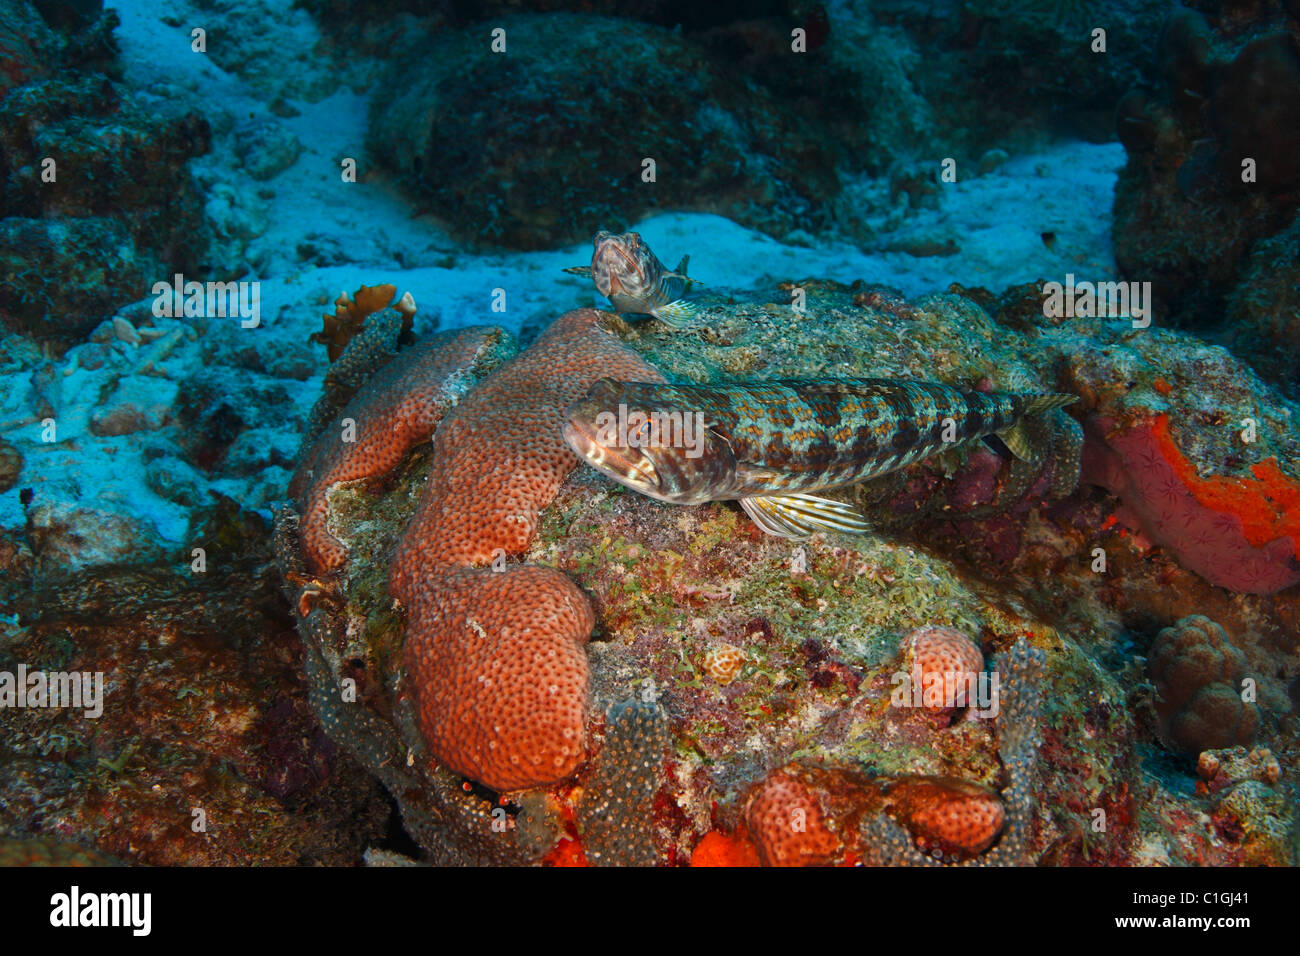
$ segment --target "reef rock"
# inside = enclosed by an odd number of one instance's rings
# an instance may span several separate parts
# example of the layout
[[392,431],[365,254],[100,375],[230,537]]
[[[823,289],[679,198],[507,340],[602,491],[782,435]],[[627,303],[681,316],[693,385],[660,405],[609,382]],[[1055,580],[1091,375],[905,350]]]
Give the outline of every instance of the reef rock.
[[[491,23],[504,34],[505,52],[493,51],[494,39],[481,27],[436,31],[402,55],[372,107],[371,134],[375,158],[425,192],[432,208],[466,241],[537,249],[589,239],[592,222],[631,221],[648,210],[670,208],[709,210],[776,234],[816,224],[818,205],[839,191],[832,146],[792,107],[722,71],[699,47],[666,29],[614,18],[551,14],[504,17]],[[590,169],[607,171],[598,181],[585,175]]]
[[[278,537],[287,592],[299,611],[314,704],[332,738],[389,786],[409,830],[432,862],[598,863],[627,842],[624,810],[642,820],[643,841],[621,858],[631,863],[1122,863],[1145,858],[1150,829],[1211,808],[1208,796],[1170,791],[1139,770],[1138,748],[1146,739],[1123,690],[1139,664],[1115,654],[1115,620],[1079,608],[1109,594],[1137,604],[1153,586],[1141,575],[1117,582],[1090,569],[1111,494],[1079,479],[1083,431],[1075,417],[1038,435],[1044,455],[1029,469],[990,451],[920,464],[849,494],[881,524],[879,533],[786,541],[764,536],[730,503],[675,508],[626,490],[586,468],[551,470],[551,415],[516,437],[491,427],[491,376],[456,406],[457,430],[440,423],[429,451],[417,447],[382,483],[337,487],[326,498],[326,524],[349,547],[344,565],[329,575],[307,573],[298,516],[280,515]],[[1053,321],[1025,316],[1014,296],[989,311],[956,293],[910,302],[882,291],[810,280],[730,303],[704,297],[701,314],[681,330],[599,314],[580,329],[572,312],[554,334],[587,336],[681,381],[888,374],[1034,392],[1077,382],[1077,416],[1116,415],[1125,395],[1150,400],[1128,386],[1134,371],[1104,367],[1095,381],[1075,370],[1070,358],[1085,346],[1117,349],[1134,335],[1112,320]],[[925,706],[892,693],[913,677],[897,653],[904,636],[924,627],[941,627],[974,639],[955,659],[964,673],[999,679],[1001,705],[994,716],[961,710],[944,721],[915,718]],[[430,516],[454,529],[517,498],[523,527],[484,547],[459,531],[403,543],[423,490],[454,479],[449,466],[473,476],[488,448],[509,466],[474,482],[480,495],[448,498]],[[531,668],[564,701],[579,686],[584,707],[579,725],[533,720],[534,700],[521,698],[519,718],[460,705],[461,688],[477,685],[505,694]],[[1260,633],[1293,612],[1293,600],[1246,595],[1234,602],[1257,616],[1234,637],[1248,647],[1233,659],[1276,708],[1276,654]],[[540,784],[495,767],[496,755],[526,730],[536,752],[581,755]],[[1180,570],[1179,588],[1145,601],[1146,616],[1214,594],[1196,575]],[[539,407],[573,379],[558,353],[528,373]],[[1237,851],[1207,836],[1168,851],[1170,861],[1233,860]],[[1190,349],[1188,337],[1150,331],[1135,340],[1165,356]],[[571,631],[579,640],[529,663],[515,656]],[[1191,402],[1196,382],[1179,378],[1161,398]],[[1195,429],[1182,451],[1200,457],[1216,446]],[[1261,420],[1278,424],[1274,442],[1289,443],[1277,405],[1267,404]],[[511,581],[524,574],[544,576],[543,587],[512,592]],[[990,565],[986,528],[998,528],[1001,563]],[[1129,539],[1107,539],[1117,563],[1128,566]],[[493,584],[489,592],[453,584],[456,574]],[[806,313],[787,304],[793,285],[806,291]],[[1098,808],[1110,822],[1102,837],[1090,829]],[[525,486],[544,478],[548,493],[535,501]],[[432,693],[448,697],[446,714],[426,704]],[[457,660],[431,667],[440,645]],[[1261,855],[1291,860],[1273,841]],[[793,807],[802,830],[782,830]]]

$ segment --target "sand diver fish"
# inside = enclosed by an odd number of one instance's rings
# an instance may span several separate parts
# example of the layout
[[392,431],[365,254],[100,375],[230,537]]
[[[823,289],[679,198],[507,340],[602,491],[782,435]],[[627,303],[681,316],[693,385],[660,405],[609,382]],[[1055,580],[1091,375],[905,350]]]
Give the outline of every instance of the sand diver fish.
[[669,272],[636,231],[618,235],[602,230],[593,237],[594,248],[591,265],[566,268],[565,272],[592,278],[598,291],[608,298],[618,313],[649,314],[676,328],[694,316],[697,308],[682,298],[692,286],[702,284],[686,275],[690,255],[683,257],[675,272]]
[[861,533],[869,528],[863,515],[848,504],[807,494],[849,485],[893,471],[963,444],[996,435],[1016,457],[1035,462],[1023,420],[1075,402],[1076,395],[967,392],[937,383],[883,379],[793,380],[727,385],[671,385],[601,380],[567,410],[564,436],[570,448],[594,468],[631,489],[666,503],[690,505],[719,500],[737,500],[763,532],[797,539],[821,530]]

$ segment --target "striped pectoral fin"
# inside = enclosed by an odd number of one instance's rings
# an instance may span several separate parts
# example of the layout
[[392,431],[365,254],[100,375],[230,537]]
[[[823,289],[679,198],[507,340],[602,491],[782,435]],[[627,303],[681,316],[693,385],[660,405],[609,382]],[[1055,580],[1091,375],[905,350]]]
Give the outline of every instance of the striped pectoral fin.
[[696,306],[683,300],[678,300],[655,308],[650,314],[676,329],[694,317],[697,312]]
[[1002,441],[1015,457],[1025,462],[1034,463],[1038,461],[1040,456],[1036,450],[1025,426],[1025,422],[1023,418],[1007,428],[996,432],[997,437]]
[[593,272],[590,266],[576,266],[563,269],[565,273],[591,278],[593,277]]
[[788,538],[805,538],[818,531],[850,533],[865,533],[869,527],[863,515],[850,505],[837,501],[804,494],[793,494],[778,496],[758,496],[739,499],[741,506],[760,529],[771,535]]

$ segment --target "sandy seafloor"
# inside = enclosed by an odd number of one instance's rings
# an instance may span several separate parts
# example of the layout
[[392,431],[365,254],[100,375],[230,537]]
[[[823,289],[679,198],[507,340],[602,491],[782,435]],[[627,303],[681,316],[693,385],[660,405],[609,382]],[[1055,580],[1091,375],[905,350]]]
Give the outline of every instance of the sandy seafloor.
[[[185,472],[201,494],[216,490],[268,515],[290,477],[282,463],[296,450],[300,423],[318,394],[326,364],[323,347],[306,342],[336,295],[364,284],[392,283],[413,295],[419,307],[416,331],[481,324],[534,329],[572,307],[606,304],[587,283],[560,270],[590,261],[589,245],[528,253],[476,254],[462,249],[410,199],[368,167],[367,96],[343,90],[314,103],[294,96],[291,81],[276,91],[221,70],[213,56],[190,52],[189,29],[220,14],[175,3],[114,1],[123,22],[117,32],[128,84],[167,109],[194,108],[206,115],[216,132],[212,152],[192,164],[211,197],[209,217],[257,234],[242,252],[250,270],[242,278],[260,281],[261,326],[246,330],[234,319],[213,323],[206,334],[230,336],[232,349],[250,346],[260,354],[296,352],[316,369],[308,379],[279,379],[292,404],[270,409],[243,440],[242,469]],[[774,289],[777,282],[809,277],[882,283],[914,297],[958,284],[999,290],[1017,283],[1075,275],[1094,280],[1115,278],[1110,236],[1113,188],[1124,154],[1121,145],[1062,142],[1036,154],[1016,156],[989,174],[942,186],[938,208],[880,217],[873,249],[844,244],[787,245],[715,215],[690,213],[657,214],[633,225],[670,266],[689,252],[692,275],[714,290]],[[164,422],[177,385],[205,364],[202,338],[186,339],[148,369],[150,343],[133,344],[108,337],[113,348],[140,362],[140,375],[81,368],[76,347],[54,363],[61,386],[58,445],[41,443],[41,422],[32,419],[29,376],[11,377],[0,405],[0,426],[27,460],[21,484],[34,490],[37,501],[86,530],[112,539],[85,560],[128,559],[137,546],[179,547],[191,512],[154,492],[145,470],[158,467],[164,429],[101,437],[88,430],[92,414],[123,393],[138,405],[153,403]],[[237,28],[273,37],[278,71],[288,78],[313,63],[312,49],[319,38],[309,18],[286,0],[264,0],[238,6]],[[254,182],[241,170],[230,130],[259,119],[280,123],[298,138],[303,150],[293,165],[266,182]],[[957,244],[956,255],[921,257],[879,249],[949,239]],[[0,497],[0,527],[22,527],[26,517],[17,493]],[[327,267],[300,261],[302,245],[334,250]],[[341,156],[359,160],[359,182],[345,184],[338,173]],[[300,115],[282,119],[268,109],[277,91]],[[275,464],[249,468],[259,448],[277,450]],[[492,290],[506,290],[506,312],[492,312]],[[140,305],[121,310],[138,316],[154,299],[144,288]],[[96,526],[118,518],[110,535]],[[592,232],[618,224],[592,222]]]

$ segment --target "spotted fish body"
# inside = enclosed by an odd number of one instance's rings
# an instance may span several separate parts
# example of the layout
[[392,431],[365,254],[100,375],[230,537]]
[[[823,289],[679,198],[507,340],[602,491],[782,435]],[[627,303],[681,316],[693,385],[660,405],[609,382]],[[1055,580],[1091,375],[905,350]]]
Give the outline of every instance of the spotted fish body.
[[590,267],[571,267],[565,272],[592,277],[598,291],[609,299],[616,312],[628,314],[649,314],[675,326],[694,315],[695,308],[683,298],[691,286],[699,283],[685,275],[690,256],[684,256],[676,271],[669,271],[637,232],[618,235],[601,230],[593,238],[593,255]]
[[[658,500],[683,505],[736,498],[765,532],[798,538],[820,528],[848,531],[866,531],[865,519],[848,505],[808,494],[846,486],[897,470],[970,441],[998,435],[1019,458],[1033,458],[1023,430],[1024,419],[1074,402],[1074,396],[968,392],[936,383],[875,379],[790,381],[714,386],[619,383],[605,378],[569,410],[564,436],[576,453],[610,477]],[[609,427],[621,413],[622,430]]]

